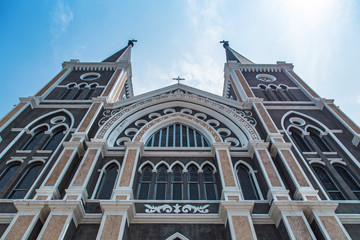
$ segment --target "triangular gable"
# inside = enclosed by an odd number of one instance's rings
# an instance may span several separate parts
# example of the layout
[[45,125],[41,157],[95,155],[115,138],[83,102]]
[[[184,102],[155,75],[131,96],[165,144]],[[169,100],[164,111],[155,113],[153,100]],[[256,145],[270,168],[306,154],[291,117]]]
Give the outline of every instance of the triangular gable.
[[178,240],[176,239],[185,240],[190,240],[183,235],[178,232],[175,233],[166,239],[167,240]]

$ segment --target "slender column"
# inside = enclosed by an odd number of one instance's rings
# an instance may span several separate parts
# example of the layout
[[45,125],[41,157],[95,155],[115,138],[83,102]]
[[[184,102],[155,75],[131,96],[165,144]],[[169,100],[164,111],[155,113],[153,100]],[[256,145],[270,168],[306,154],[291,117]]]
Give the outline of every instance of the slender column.
[[117,100],[120,94],[122,89],[124,88],[126,80],[127,80],[127,71],[123,69],[118,68],[113,75],[110,80],[107,86],[101,96],[102,98],[106,98],[106,101],[109,102],[113,102]]
[[244,92],[246,97],[249,98],[254,98],[255,96],[252,91],[245,79],[243,75],[240,70],[235,70],[235,73],[239,81]]
[[122,240],[124,233],[124,229],[125,229],[128,216],[128,211],[131,206],[131,204],[125,202],[123,203],[119,202],[113,203],[115,202],[100,201],[101,208],[103,212],[103,217],[99,229],[98,234],[96,240]]
[[125,154],[123,162],[120,173],[120,176],[116,184],[116,187],[114,191],[114,196],[116,200],[124,200],[133,198],[133,193],[132,188],[136,172],[136,169],[138,161],[141,156],[143,149],[144,144],[141,142],[126,142],[125,145]]
[[105,140],[99,139],[94,139],[90,142],[85,143],[88,147],[83,158],[82,159],[77,171],[74,176],[73,180],[70,184],[68,189],[66,189],[66,194],[64,199],[69,200],[78,200],[83,199],[85,202],[88,197],[88,194],[86,188],[87,185],[96,165],[96,163],[99,158],[103,153],[105,148]]
[[44,223],[48,214],[48,210],[45,208],[43,203],[29,204],[29,201],[20,201],[15,203],[16,207],[18,211],[16,215],[13,219],[4,233],[1,238],[1,240],[8,240],[27,239],[36,237],[36,233],[40,230],[42,223]]
[[285,187],[283,182],[273,161],[267,148],[269,144],[262,142],[251,142],[250,140],[249,144],[251,144],[251,151],[253,151],[258,161],[260,167],[263,173],[269,190],[268,193],[268,199],[274,199],[275,201],[280,200],[290,200],[288,193],[289,192]]
[[51,211],[37,239],[41,240],[66,239],[71,239],[73,232],[78,225],[79,220],[83,217],[84,214],[81,201],[76,201],[68,202],[60,201],[58,202],[49,202],[49,208]]
[[222,195],[221,199],[230,200],[242,200],[242,195],[240,189],[237,184],[235,173],[231,159],[230,153],[230,149],[231,143],[212,143],[212,152],[216,157],[219,169],[219,173],[222,185]]
[[257,239],[256,233],[254,227],[251,217],[251,213],[255,202],[222,202],[221,204],[227,212],[228,228],[229,226],[232,240],[252,240]]

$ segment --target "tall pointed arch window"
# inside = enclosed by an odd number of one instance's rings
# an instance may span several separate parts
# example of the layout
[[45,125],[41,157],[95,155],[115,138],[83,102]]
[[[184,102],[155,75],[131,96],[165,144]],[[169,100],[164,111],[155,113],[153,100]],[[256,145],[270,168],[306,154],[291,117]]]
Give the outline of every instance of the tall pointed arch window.
[[152,176],[153,176],[151,167],[150,166],[146,166],[146,167],[142,169],[139,184],[138,191],[138,195],[137,199],[150,199],[150,189],[152,182]]
[[259,199],[259,195],[257,191],[255,183],[252,175],[250,171],[247,167],[242,164],[239,164],[237,168],[237,173],[239,181],[242,191],[243,195],[245,200],[257,200]]
[[19,163],[15,163],[17,164],[13,164],[4,169],[0,176],[0,189],[2,189],[13,175],[16,172],[20,165]]
[[298,133],[294,131],[291,131],[291,135],[294,141],[298,147],[299,147],[300,151],[305,152],[311,152],[313,151],[308,143],[306,139],[305,139]]
[[344,196],[334,181],[325,169],[319,166],[313,166],[313,168],[320,181],[328,193],[331,199],[336,200],[344,200],[345,198]]
[[167,196],[168,177],[167,169],[165,166],[161,166],[158,170],[156,175],[155,192],[155,199],[159,200],[163,200],[167,199],[166,194]]
[[320,135],[312,131],[310,131],[310,136],[311,138],[320,149],[323,152],[331,152],[332,150],[330,146],[319,136]]
[[216,180],[215,176],[214,171],[210,166],[206,166],[203,171],[203,181],[205,193],[205,196],[206,200],[216,200],[218,199],[217,188]]
[[190,200],[199,200],[200,198],[200,182],[198,170],[193,166],[191,166],[188,170],[188,195]]
[[172,177],[171,181],[172,187],[171,185],[172,191],[172,200],[182,200],[184,197],[183,191],[184,187],[184,182],[182,168],[178,165],[173,168],[171,176]]
[[179,123],[174,123],[163,128],[154,133],[147,141],[145,145],[147,147],[210,147],[210,143],[203,134],[189,126]]
[[19,199],[23,198],[37,177],[42,167],[42,165],[38,164],[37,165],[33,165],[28,168],[12,190],[9,195],[8,198],[13,199]]
[[84,92],[86,84],[85,86],[85,84],[81,84],[74,95],[71,99],[74,100],[78,99],[81,94],[82,93]]
[[29,140],[23,147],[22,150],[31,150],[35,148],[41,141],[44,137],[45,133],[44,134],[45,129],[39,129]]
[[336,165],[334,167],[346,183],[351,190],[356,196],[359,200],[360,198],[360,185],[358,181],[354,177],[348,170],[341,166]]
[[76,85],[75,83],[73,84],[68,85],[64,93],[61,97],[60,100],[65,100],[74,89]]
[[45,144],[42,149],[43,150],[54,150],[59,144],[63,138],[64,136],[64,129],[60,129],[56,131]]
[[91,84],[89,87],[89,89],[84,98],[84,100],[86,100],[90,99],[90,98],[93,94],[96,88],[96,84]]
[[110,199],[114,188],[115,182],[117,178],[118,172],[118,166],[114,163],[113,163],[106,167],[106,168],[100,177],[101,177],[101,180],[98,186],[98,187],[95,198],[98,199]]

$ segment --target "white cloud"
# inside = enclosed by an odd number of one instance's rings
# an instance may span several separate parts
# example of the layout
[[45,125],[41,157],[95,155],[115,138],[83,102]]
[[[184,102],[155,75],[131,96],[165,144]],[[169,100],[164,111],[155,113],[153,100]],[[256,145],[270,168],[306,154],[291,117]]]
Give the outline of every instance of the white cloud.
[[67,29],[70,23],[72,22],[73,18],[73,13],[67,3],[61,0],[58,0],[54,9],[51,14],[52,18],[52,26],[51,31],[55,38],[59,37],[62,33],[66,32]]

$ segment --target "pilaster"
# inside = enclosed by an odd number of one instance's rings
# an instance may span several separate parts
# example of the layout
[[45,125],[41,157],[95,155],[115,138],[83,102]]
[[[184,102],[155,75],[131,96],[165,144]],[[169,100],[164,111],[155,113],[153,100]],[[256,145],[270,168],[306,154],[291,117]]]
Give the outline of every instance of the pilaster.
[[221,204],[224,209],[225,209],[227,213],[228,227],[230,231],[232,239],[241,240],[253,240],[257,238],[252,220],[251,215],[252,210],[255,202],[245,201],[247,202],[229,202],[223,201]]
[[82,199],[84,202],[88,198],[88,194],[86,190],[86,187],[93,172],[97,161],[102,154],[105,150],[106,144],[106,140],[100,139],[92,139],[92,142],[85,142],[88,147],[84,155],[71,183],[70,184],[68,189],[66,189],[66,194],[64,199],[69,200],[78,200]]
[[237,186],[235,173],[231,159],[230,153],[230,149],[231,143],[212,143],[212,150],[214,156],[215,154],[218,163],[219,173],[222,185],[222,195],[221,199],[241,200],[243,198],[239,187]]
[[136,172],[137,164],[143,152],[144,144],[141,142],[126,142],[125,145],[125,154],[119,177],[114,190],[114,198],[117,200],[128,200],[133,198],[133,192],[132,188]]
[[120,202],[118,201],[114,202],[100,201],[101,208],[103,212],[103,215],[96,240],[121,240],[123,237],[126,224],[128,217],[128,212],[133,204],[129,202]]

